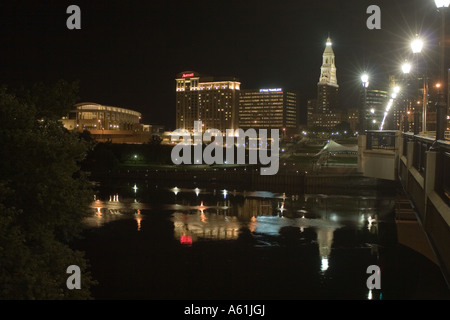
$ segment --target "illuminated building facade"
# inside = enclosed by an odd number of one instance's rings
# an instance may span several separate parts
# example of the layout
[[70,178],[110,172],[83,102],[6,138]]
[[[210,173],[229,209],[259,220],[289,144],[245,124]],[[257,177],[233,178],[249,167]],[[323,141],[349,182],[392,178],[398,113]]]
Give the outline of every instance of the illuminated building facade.
[[109,141],[115,143],[147,143],[154,133],[151,125],[144,125],[140,123],[141,117],[141,113],[133,110],[112,106],[108,106],[89,102],[76,104],[74,109],[70,111],[67,117],[63,117],[61,121],[65,128],[69,130],[80,131],[86,130],[90,132],[92,137],[99,142],[104,142]]
[[228,129],[237,129],[238,123],[238,110],[240,83],[238,79],[233,77],[216,77],[202,76],[196,72],[192,71],[186,71],[177,75],[176,80],[176,129],[186,129],[192,131],[194,128],[194,121],[201,121],[203,125],[203,131],[212,128],[217,129],[224,132]]
[[66,128],[71,129],[102,130],[131,130],[135,124],[139,124],[141,117],[141,113],[131,110],[117,107],[101,105],[102,104],[93,103],[87,102],[89,103],[80,103],[75,105],[75,109],[70,111],[68,117],[64,118],[63,122]]
[[321,71],[317,89],[317,99],[308,101],[308,126],[313,127],[319,127],[327,129],[332,129],[345,119],[345,115],[339,108],[339,103],[338,96],[339,86],[337,80],[337,71],[335,63],[335,55],[332,47],[332,43],[330,37],[327,40],[325,49],[323,53]]
[[241,90],[239,102],[239,127],[244,129],[249,128],[253,128],[289,130],[297,128],[297,119],[298,101],[296,92],[284,90],[280,88],[272,89],[249,89]]
[[381,122],[383,118],[386,106],[389,100],[389,95],[388,91],[368,88],[361,88],[361,102],[364,107],[365,105],[365,113],[364,113],[366,124],[366,130],[379,130]]

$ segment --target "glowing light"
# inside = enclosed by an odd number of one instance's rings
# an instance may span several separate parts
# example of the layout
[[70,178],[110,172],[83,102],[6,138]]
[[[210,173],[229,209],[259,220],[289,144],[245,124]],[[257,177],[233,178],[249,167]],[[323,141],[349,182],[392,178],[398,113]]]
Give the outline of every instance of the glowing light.
[[368,74],[364,73],[361,77],[361,80],[363,84],[363,87],[367,88],[369,85],[369,78]]
[[188,245],[192,245],[193,242],[192,237],[193,236],[187,235],[181,235],[180,239],[180,243],[183,244]]
[[436,7],[439,8],[444,8],[449,7],[450,3],[450,0],[435,0]]
[[194,73],[186,73],[188,74],[183,74],[182,77],[183,78],[193,77],[194,75]]
[[321,262],[321,271],[323,272],[327,270],[329,266],[328,262],[328,258],[326,257],[322,257]]
[[195,188],[194,191],[196,194],[198,196],[200,192],[200,189],[199,188]]
[[401,68],[402,68],[403,73],[406,74],[410,73],[411,69],[412,68],[410,63],[406,61],[406,62],[403,63]]
[[411,43],[411,48],[414,54],[415,53],[420,53],[422,50],[423,46],[423,42],[417,35],[416,37]]
[[280,88],[273,88],[269,89],[260,89],[259,92],[282,92],[282,89]]
[[206,223],[207,221],[207,219],[204,213],[204,210],[202,209],[200,209],[200,215],[202,223]]
[[138,209],[136,213],[136,214],[137,230],[140,231],[141,229],[141,224],[142,218],[140,210]]
[[284,209],[284,202],[282,202],[280,208],[281,215],[283,213]]

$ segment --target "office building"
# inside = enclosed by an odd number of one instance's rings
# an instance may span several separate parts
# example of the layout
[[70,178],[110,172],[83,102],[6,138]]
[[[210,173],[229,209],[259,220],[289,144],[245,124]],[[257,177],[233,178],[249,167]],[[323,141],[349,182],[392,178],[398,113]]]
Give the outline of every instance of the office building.
[[279,129],[285,131],[294,132],[297,128],[298,95],[296,91],[284,90],[281,88],[271,88],[267,89],[249,89],[241,90],[239,102],[239,128],[245,129],[249,128],[260,129]]

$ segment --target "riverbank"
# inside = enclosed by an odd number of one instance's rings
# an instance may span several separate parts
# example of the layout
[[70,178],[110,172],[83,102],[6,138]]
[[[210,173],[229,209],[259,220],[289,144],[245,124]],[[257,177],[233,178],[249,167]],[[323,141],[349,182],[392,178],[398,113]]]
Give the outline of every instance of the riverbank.
[[261,175],[259,167],[253,166],[185,166],[163,166],[157,167],[129,166],[111,172],[91,174],[91,181],[107,181],[122,180],[158,183],[169,186],[199,187],[206,184],[223,188],[249,190],[265,190],[275,192],[281,192],[301,194],[308,193],[327,193],[332,190],[341,194],[350,194],[355,190],[365,190],[369,192],[384,192],[388,190],[393,190],[398,186],[394,182],[365,177],[358,173],[355,167],[331,167],[323,167],[320,172],[300,171],[282,167],[276,175],[267,176]]

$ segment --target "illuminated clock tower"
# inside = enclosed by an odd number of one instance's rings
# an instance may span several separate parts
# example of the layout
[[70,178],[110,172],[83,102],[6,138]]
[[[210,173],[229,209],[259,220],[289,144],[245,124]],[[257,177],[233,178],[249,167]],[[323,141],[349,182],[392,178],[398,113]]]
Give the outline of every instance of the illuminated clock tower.
[[318,85],[328,85],[338,87],[337,79],[336,75],[335,56],[334,52],[332,48],[332,43],[330,38],[328,37],[323,55],[323,60],[321,69],[321,73]]
[[339,110],[338,95],[339,86],[337,82],[335,59],[335,55],[332,47],[332,43],[330,37],[328,37],[325,49],[323,53],[321,71],[318,86],[318,95],[314,105],[311,105],[308,117],[309,126],[323,127],[331,130],[343,120],[343,113]]

